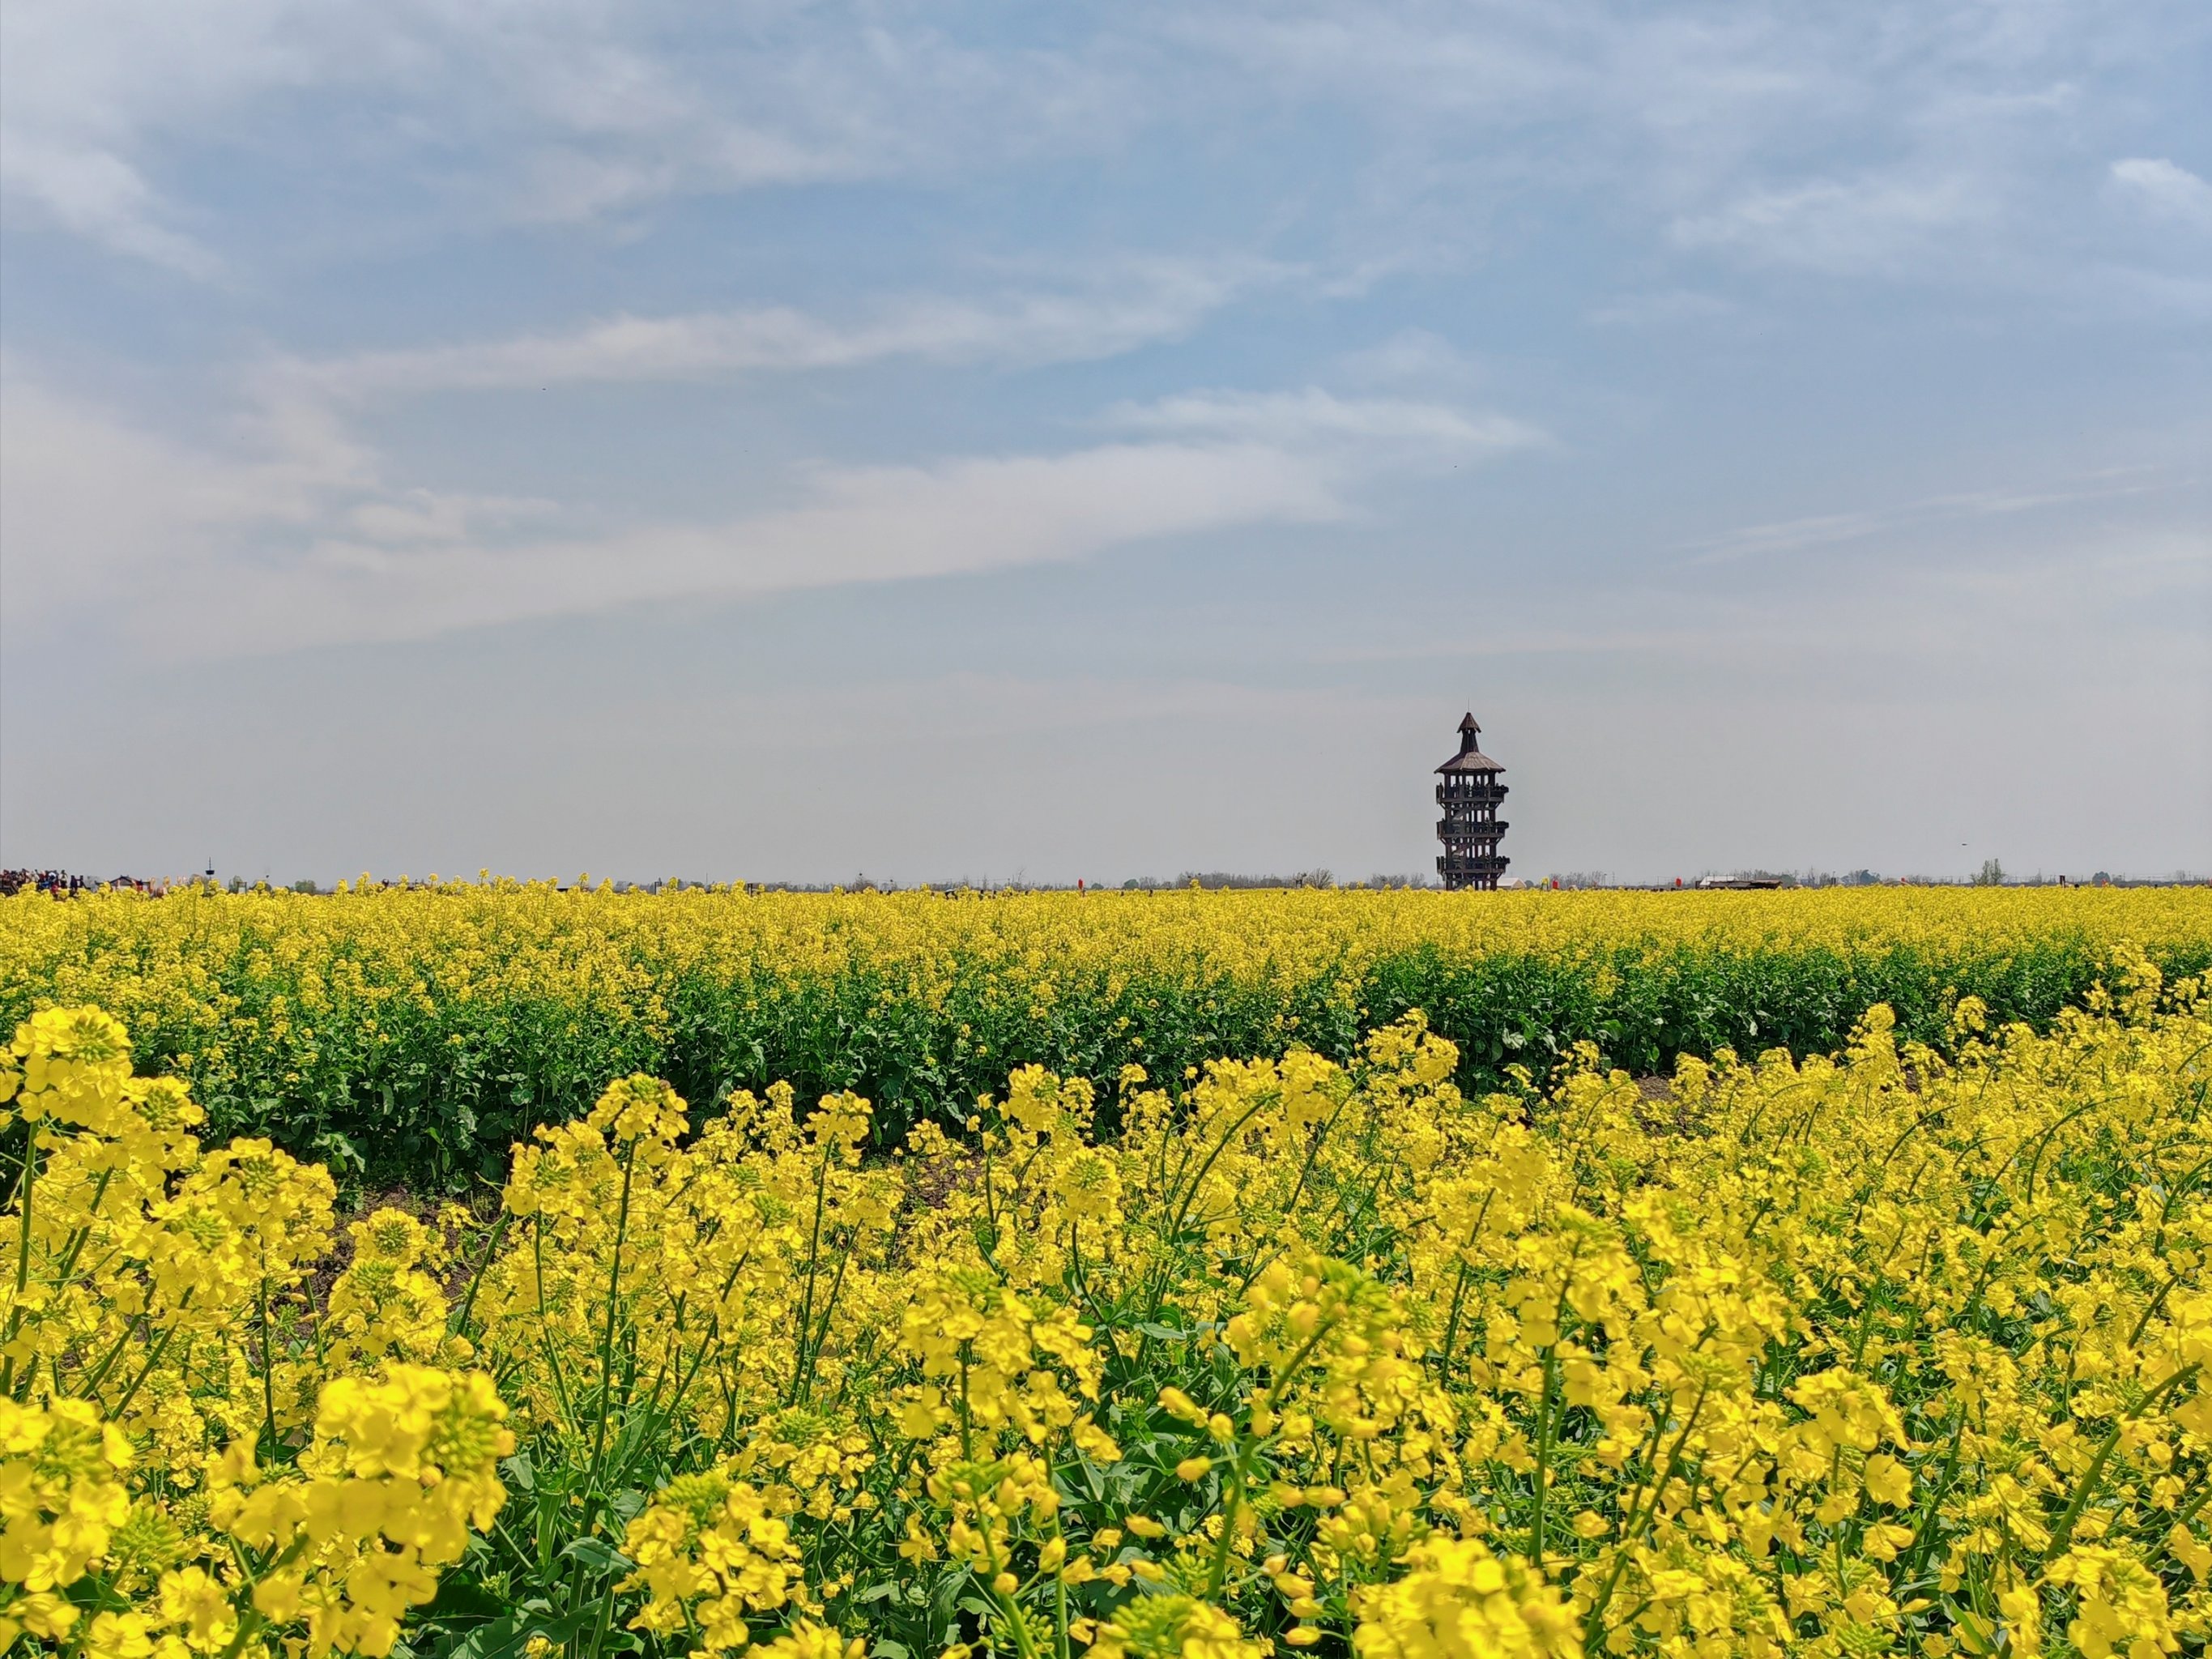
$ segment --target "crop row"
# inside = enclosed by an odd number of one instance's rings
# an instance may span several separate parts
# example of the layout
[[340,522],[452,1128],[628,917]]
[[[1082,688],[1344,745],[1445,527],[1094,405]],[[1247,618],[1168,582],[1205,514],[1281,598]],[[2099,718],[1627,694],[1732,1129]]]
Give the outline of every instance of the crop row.
[[1648,1073],[1681,1053],[1833,1052],[1861,1009],[1884,1002],[1907,1038],[1935,1037],[1960,995],[2039,1027],[2088,994],[2124,941],[2173,975],[2212,964],[2212,893],[2199,890],[1468,895],[1298,892],[971,896],[789,896],[713,890],[652,895],[495,884],[362,890],[329,896],[264,893],[0,902],[0,1020],[15,1022],[39,1007],[97,1002],[121,1017],[146,1064],[186,1081],[219,1133],[264,1134],[361,1182],[450,1187],[494,1172],[531,1124],[577,1115],[608,1076],[649,1071],[701,1103],[786,1079],[805,1097],[848,1089],[872,1100],[879,1146],[922,1120],[955,1121],[1015,1066],[1034,1063],[1109,1085],[1133,1064],[1163,1079],[1224,1054],[1277,1056],[1299,1046],[1343,1061],[1366,1031],[1417,1009],[1459,1049],[1459,1086],[1477,1093],[1522,1065],[1541,1076],[1577,1042],[1594,1042],[1611,1064]]
[[870,1157],[866,1102],[739,1093],[702,1115],[649,1076],[615,1079],[588,1114],[514,1148],[496,1210],[380,1208],[341,1231],[332,1176],[258,1140],[203,1143],[197,1108],[173,1079],[134,1079],[123,1028],[95,1008],[42,1012],[0,1054],[0,1138],[17,1173],[1,1223],[0,1644],[93,1659],[1261,1659],[1310,1650],[1328,1659],[1771,1659],[1903,1654],[2080,1659],[2200,1654],[2212,1626],[2212,1001],[2123,954],[2116,985],[2039,1036],[1961,1000],[1942,1049],[1898,1042],[1889,1010],[1871,1008],[1838,1060],[1680,1062],[1663,1098],[1577,1054],[1550,1089],[1463,1097],[1451,1048],[1411,1018],[1373,1033],[1353,1060],[1218,1060],[1170,1090],[1123,1079],[1110,1131],[1085,1082],[1019,1070],[957,1141],[924,1122],[891,1157]]

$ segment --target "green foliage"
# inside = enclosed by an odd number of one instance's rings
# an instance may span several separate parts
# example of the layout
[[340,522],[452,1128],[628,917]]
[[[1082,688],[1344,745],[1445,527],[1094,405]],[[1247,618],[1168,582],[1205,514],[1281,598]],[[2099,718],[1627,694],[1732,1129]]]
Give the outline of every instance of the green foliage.
[[531,1125],[575,1116],[606,1077],[641,1070],[665,1077],[695,1103],[788,1079],[804,1099],[850,1089],[876,1103],[878,1146],[923,1120],[954,1122],[1013,1067],[1033,1062],[1107,1086],[1132,1063],[1164,1079],[1221,1054],[1278,1055],[1297,1045],[1342,1060],[1366,1030],[1417,1008],[1461,1050],[1460,1086],[1480,1093],[1520,1064],[1542,1071],[1583,1041],[1632,1073],[1657,1072],[1678,1053],[1832,1052],[1865,1006],[1887,1003],[1906,1038],[1935,1039],[1960,996],[1978,996],[1996,1019],[2043,1026],[2100,983],[2112,943],[2132,938],[2171,975],[2212,965],[2212,894],[2058,891],[1537,895],[1342,892],[1039,895],[989,900],[909,895],[617,894],[495,885],[310,896],[267,893],[53,902],[32,896],[0,904],[0,1022],[58,1004],[94,1000],[118,1012],[146,1064],[187,1080],[218,1134],[263,1134],[359,1183],[455,1188],[494,1174]]

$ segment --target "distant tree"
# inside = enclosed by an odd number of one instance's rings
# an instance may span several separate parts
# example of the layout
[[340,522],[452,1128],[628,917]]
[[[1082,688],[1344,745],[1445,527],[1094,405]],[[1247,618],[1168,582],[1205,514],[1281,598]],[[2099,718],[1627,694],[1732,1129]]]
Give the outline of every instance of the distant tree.
[[1289,875],[1253,874],[1229,872],[1183,872],[1173,884],[1186,888],[1194,886],[1207,890],[1232,889],[1264,889],[1300,887],[1327,888],[1334,886],[1333,873],[1326,868],[1317,868]]
[[1996,857],[1984,860],[1972,884],[1978,886],[1996,886],[2003,884],[2005,878],[2001,863]]

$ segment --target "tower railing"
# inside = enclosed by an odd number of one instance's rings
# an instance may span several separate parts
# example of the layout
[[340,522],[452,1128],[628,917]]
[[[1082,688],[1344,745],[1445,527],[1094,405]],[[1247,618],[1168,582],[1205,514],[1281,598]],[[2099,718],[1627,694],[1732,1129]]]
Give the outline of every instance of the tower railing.
[[1498,848],[1510,824],[1497,814],[1510,791],[1498,775],[1504,769],[1479,750],[1480,728],[1470,710],[1459,723],[1459,751],[1436,771],[1435,799],[1441,811],[1435,832],[1443,847],[1435,866],[1447,890],[1490,890],[1498,887],[1510,861]]

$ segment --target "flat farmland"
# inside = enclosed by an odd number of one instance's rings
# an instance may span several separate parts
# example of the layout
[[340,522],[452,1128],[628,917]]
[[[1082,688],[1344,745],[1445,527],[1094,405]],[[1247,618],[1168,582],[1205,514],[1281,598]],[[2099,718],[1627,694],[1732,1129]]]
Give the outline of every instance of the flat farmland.
[[1164,892],[797,895],[719,890],[646,894],[511,884],[444,884],[312,896],[267,892],[0,902],[0,1017],[10,1026],[39,1007],[97,1003],[124,1021],[143,1066],[185,1081],[220,1133],[264,1135],[356,1181],[441,1188],[495,1175],[532,1126],[580,1114],[611,1077],[641,1071],[667,1079],[693,1103],[787,1080],[804,1099],[848,1089],[872,1100],[878,1150],[924,1119],[952,1125],[1016,1067],[1036,1063],[1106,1090],[1132,1065],[1165,1082],[1212,1059],[1277,1057],[1300,1047],[1343,1062],[1372,1030],[1416,1010],[1456,1048],[1458,1085],[1476,1094],[1524,1067],[1540,1079],[1582,1042],[1635,1074],[1668,1070],[1677,1054],[1835,1052],[1868,1006],[1887,1004],[1907,1039],[1939,1036],[1960,996],[1978,997],[1995,1020],[2042,1026],[2106,979],[2115,949],[2130,945],[2175,978],[2212,964],[2212,890],[2202,889],[1871,889],[1708,893]]

